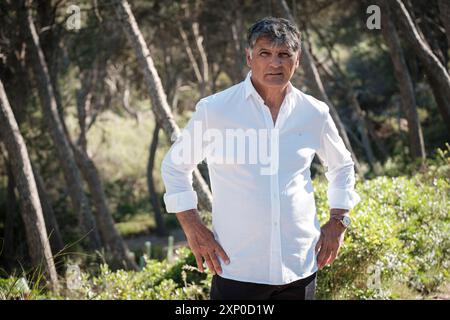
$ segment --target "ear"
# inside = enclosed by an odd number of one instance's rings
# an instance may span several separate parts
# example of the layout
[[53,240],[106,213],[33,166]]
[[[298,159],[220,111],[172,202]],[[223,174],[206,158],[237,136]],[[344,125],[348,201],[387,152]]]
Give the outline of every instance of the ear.
[[251,64],[252,58],[250,52],[251,51],[247,48],[245,49],[246,53],[246,59],[247,65],[250,69],[251,68]]

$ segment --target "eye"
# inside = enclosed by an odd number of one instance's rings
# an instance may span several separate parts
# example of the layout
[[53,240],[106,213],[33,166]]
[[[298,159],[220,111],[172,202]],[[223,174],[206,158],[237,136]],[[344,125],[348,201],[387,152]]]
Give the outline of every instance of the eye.
[[262,57],[266,57],[270,56],[270,53],[265,51],[261,51],[263,52],[260,52],[260,56]]
[[293,55],[292,54],[285,52],[278,54],[283,58],[289,58]]

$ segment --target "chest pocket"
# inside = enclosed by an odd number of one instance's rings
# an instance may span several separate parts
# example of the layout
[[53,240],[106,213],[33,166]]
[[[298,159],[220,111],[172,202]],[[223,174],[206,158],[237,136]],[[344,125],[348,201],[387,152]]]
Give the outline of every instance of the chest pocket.
[[281,137],[280,142],[280,164],[286,167],[291,167],[295,170],[305,166],[308,167],[311,163],[313,157],[319,145],[318,137],[309,132],[303,132],[299,130],[292,130],[291,132],[287,133]]

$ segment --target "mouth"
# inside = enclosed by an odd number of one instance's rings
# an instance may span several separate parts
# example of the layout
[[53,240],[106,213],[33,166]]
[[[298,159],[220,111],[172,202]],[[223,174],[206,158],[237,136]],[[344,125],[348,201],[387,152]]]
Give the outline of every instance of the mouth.
[[280,72],[281,73],[266,73],[266,75],[271,76],[281,76],[284,74]]

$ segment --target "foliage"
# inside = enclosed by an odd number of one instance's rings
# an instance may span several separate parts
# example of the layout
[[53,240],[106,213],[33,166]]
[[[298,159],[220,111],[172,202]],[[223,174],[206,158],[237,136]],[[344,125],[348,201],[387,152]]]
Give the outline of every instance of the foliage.
[[[345,243],[337,260],[331,265],[320,271],[318,276],[319,288],[318,293],[321,298],[387,298],[394,293],[388,289],[393,282],[402,282],[424,294],[434,291],[442,283],[449,280],[450,228],[449,219],[450,205],[449,192],[450,186],[449,171],[449,153],[439,150],[437,159],[431,161],[426,169],[412,177],[380,177],[369,181],[357,183],[357,188],[362,200],[353,210],[353,224],[347,233]],[[327,218],[326,185],[318,184],[315,191],[318,211],[322,221]]]
[[175,254],[175,260],[171,262],[145,258],[146,263],[144,267],[141,271],[131,271],[119,270],[113,273],[106,264],[101,265],[99,274],[95,276],[91,276],[87,273],[81,273],[77,283],[65,288],[64,294],[57,298],[70,299],[174,299],[206,299],[209,293],[208,285],[211,277],[204,274],[200,274],[194,266],[195,260],[190,252],[187,248],[179,248]]
[[[450,229],[449,219],[450,205],[449,193],[450,185],[448,159],[449,152],[440,150],[436,159],[429,161],[428,170],[424,170],[411,177],[380,177],[366,181],[358,181],[356,189],[362,200],[352,211],[353,225],[347,232],[344,245],[337,260],[331,265],[319,271],[317,295],[319,299],[379,299],[402,298],[394,289],[406,287],[411,291],[423,296],[435,291],[440,284],[450,282],[450,240],[448,236]],[[211,275],[199,273],[196,268],[195,259],[188,248],[181,248],[176,251],[174,261],[160,260],[145,258],[145,267],[140,271],[128,271],[120,270],[113,272],[106,264],[102,264],[96,274],[88,270],[81,272],[77,284],[66,287],[60,296],[47,296],[51,298],[66,299],[208,299]],[[328,211],[326,200],[326,183],[316,178],[315,183],[316,204],[319,218],[323,223],[327,219]],[[1,297],[6,299],[6,293],[17,278],[2,279],[0,289]],[[15,292],[7,298],[35,298],[40,295],[25,296]]]

